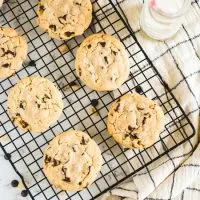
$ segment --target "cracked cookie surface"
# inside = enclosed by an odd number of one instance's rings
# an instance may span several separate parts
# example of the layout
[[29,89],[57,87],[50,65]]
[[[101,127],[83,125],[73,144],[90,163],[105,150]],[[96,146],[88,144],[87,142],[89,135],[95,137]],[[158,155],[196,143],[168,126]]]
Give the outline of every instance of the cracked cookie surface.
[[19,35],[18,34],[14,29],[10,28],[2,28],[1,26],[0,31],[0,78],[5,78],[15,73],[21,67],[24,60],[26,59],[28,48],[26,41],[24,37]]
[[85,39],[82,43],[76,54],[76,59],[75,63],[77,74],[84,83],[90,88],[99,91],[105,91],[114,90],[118,88],[127,80],[130,70],[127,53],[123,45],[119,40],[112,36],[102,33],[94,34]]
[[72,191],[77,191],[81,190],[89,185],[96,179],[97,175],[101,168],[102,163],[102,159],[100,150],[98,146],[86,133],[80,131],[70,130],[72,131],[67,131],[57,136],[52,140],[47,148],[44,153],[44,160],[43,164],[44,168],[44,172],[50,182],[57,187],[63,190]]
[[112,135],[115,140],[123,146],[129,148],[145,148],[150,146],[158,140],[160,132],[164,126],[164,115],[161,107],[157,105],[154,101],[136,93],[128,93],[120,98],[115,102],[112,105],[109,111],[107,124],[108,128],[108,132]]
[[39,1],[38,10],[38,19],[37,21],[39,26],[46,32],[48,32],[49,36],[56,39],[60,40],[64,40],[69,39],[78,35],[81,35],[88,27],[91,22],[92,18],[92,6],[90,0],[41,0]]
[[36,76],[32,76],[24,78],[17,83],[11,90],[8,96],[8,113],[11,118],[15,124],[25,131],[42,132],[48,130],[49,126],[57,121],[62,112],[63,108],[62,96],[61,94],[51,81],[42,77]]

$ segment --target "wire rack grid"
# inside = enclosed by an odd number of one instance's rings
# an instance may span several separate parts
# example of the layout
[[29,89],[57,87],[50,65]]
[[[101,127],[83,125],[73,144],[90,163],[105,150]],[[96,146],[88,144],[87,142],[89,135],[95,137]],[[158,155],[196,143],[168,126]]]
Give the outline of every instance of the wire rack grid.
[[[65,42],[69,48],[68,52],[62,53],[59,48],[62,44],[62,42],[50,39],[47,34],[37,27],[36,20],[37,0],[10,0],[2,7],[0,20],[1,25],[13,27],[20,33],[25,36],[28,42],[29,48],[28,60],[24,64],[22,69],[16,73],[16,75],[0,81],[0,144],[5,154],[9,153],[11,157],[9,160],[11,164],[20,177],[31,198],[35,200],[61,200],[68,199],[77,200],[81,199],[87,200],[96,198],[113,187],[147,166],[151,163],[186,141],[194,135],[194,128],[165,82],[162,79],[141,47],[130,28],[122,16],[119,4],[115,4],[110,0],[104,1],[104,5],[101,5],[101,1],[95,0],[92,1],[94,10],[92,24],[83,35]],[[104,163],[101,170],[95,182],[82,191],[73,193],[62,191],[52,186],[46,178],[42,170],[42,163],[43,151],[51,139],[60,133],[70,129],[74,129],[86,131],[97,143],[101,149]],[[108,110],[113,101],[125,93],[135,90],[148,97],[157,101],[164,111],[166,120],[165,127],[160,136],[160,140],[156,142],[153,146],[147,149],[139,150],[132,150],[124,149],[113,140],[106,131],[106,119]],[[78,47],[85,37],[96,32],[104,32],[115,36],[123,43],[129,55],[129,59],[131,67],[131,73],[128,79],[121,89],[111,92],[103,92],[99,93],[88,88],[77,78],[74,67],[75,53]],[[59,120],[45,132],[41,134],[32,134],[29,132],[23,132],[16,128],[8,116],[6,103],[9,89],[22,78],[31,75],[39,75],[47,78],[54,82],[63,94],[64,108],[63,113]],[[99,104],[95,113],[91,105],[91,99],[98,99]],[[70,83],[75,81],[80,87],[73,90]],[[30,60],[36,61],[36,66],[28,66]]]

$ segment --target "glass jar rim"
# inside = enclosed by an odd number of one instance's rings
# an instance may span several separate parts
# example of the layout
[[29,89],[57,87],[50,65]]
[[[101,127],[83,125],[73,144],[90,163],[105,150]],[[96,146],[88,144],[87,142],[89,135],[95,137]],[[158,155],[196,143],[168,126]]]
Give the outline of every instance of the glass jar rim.
[[[176,18],[182,16],[188,9],[191,4],[192,1],[190,0],[184,0],[182,7],[176,12],[172,13],[168,13],[163,11],[163,10],[153,8],[153,7],[150,8],[156,12],[156,13],[160,15],[168,18],[173,18],[171,19]],[[150,5],[150,2],[151,1],[147,0],[149,3]]]

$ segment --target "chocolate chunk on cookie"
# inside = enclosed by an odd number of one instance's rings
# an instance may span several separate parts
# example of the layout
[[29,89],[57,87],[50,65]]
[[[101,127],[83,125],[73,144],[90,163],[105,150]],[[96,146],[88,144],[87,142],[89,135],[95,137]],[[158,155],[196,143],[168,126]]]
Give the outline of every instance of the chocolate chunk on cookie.
[[[96,179],[97,175],[101,168],[102,163],[102,159],[100,150],[98,146],[86,133],[79,131],[71,130],[73,131],[68,131],[61,134],[56,137],[52,140],[47,148],[44,153],[44,172],[50,182],[57,187],[63,190],[72,191],[78,191],[83,189],[92,183]],[[55,160],[56,166],[54,163]]]

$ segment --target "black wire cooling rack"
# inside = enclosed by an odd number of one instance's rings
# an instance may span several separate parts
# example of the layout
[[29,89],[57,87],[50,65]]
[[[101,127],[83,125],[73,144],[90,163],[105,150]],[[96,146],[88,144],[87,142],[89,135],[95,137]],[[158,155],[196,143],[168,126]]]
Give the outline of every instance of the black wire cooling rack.
[[[100,5],[101,1],[95,0],[92,1],[94,10],[92,24],[83,35],[65,42],[69,49],[68,51],[63,53],[60,48],[63,44],[62,42],[50,39],[46,33],[39,29],[36,23],[36,12],[38,0],[9,0],[4,5],[1,11],[0,22],[2,26],[10,26],[26,37],[29,45],[29,50],[28,59],[21,70],[17,72],[15,76],[0,81],[0,130],[1,146],[5,154],[9,154],[11,156],[9,160],[15,170],[21,178],[32,199],[37,200],[62,200],[66,199],[77,200],[81,199],[86,200],[96,198],[112,187],[123,181],[184,142],[188,140],[194,135],[194,128],[165,82],[164,82],[139,44],[129,26],[121,15],[119,4],[115,4],[110,0],[104,1],[105,5]],[[43,150],[52,138],[62,132],[69,129],[76,129],[86,131],[98,144],[102,152],[104,162],[101,171],[93,184],[82,191],[74,193],[70,193],[62,191],[50,185],[43,173],[42,168],[42,164]],[[148,97],[157,101],[164,111],[166,120],[165,127],[160,136],[160,140],[155,143],[152,147],[142,150],[132,150],[124,149],[113,140],[106,131],[106,118],[109,107],[114,100],[125,93],[135,90],[140,93]],[[75,52],[83,39],[94,32],[104,32],[115,36],[123,43],[128,53],[131,67],[131,73],[127,81],[122,88],[113,92],[105,92],[99,93],[91,90],[81,83],[76,76],[74,66]],[[7,106],[6,105],[8,93],[11,87],[23,77],[37,74],[47,78],[54,82],[62,92],[65,106],[62,115],[57,123],[49,128],[49,130],[41,134],[32,134],[29,132],[22,132],[14,126],[7,113]],[[95,112],[91,104],[91,99],[98,99],[98,105]],[[35,60],[36,66],[28,64],[31,60]],[[79,86],[75,88],[74,83]]]

